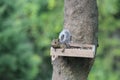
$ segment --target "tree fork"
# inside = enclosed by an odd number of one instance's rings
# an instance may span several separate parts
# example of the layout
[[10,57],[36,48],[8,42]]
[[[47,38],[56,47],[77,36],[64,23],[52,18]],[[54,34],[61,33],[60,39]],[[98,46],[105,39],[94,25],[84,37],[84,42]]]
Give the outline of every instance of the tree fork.
[[[80,44],[93,44],[97,45],[97,41],[98,23],[98,12],[96,0],[63,0],[65,1],[64,20],[64,28],[65,28],[69,29],[72,35],[72,38],[73,42]],[[87,58],[69,57],[60,57],[58,58],[52,62],[53,66],[53,71],[52,80],[87,80],[88,75],[93,64],[94,60],[94,59]]]

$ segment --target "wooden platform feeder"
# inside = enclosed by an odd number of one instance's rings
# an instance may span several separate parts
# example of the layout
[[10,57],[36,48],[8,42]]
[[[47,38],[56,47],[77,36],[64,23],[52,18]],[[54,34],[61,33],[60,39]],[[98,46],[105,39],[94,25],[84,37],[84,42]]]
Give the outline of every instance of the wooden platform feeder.
[[62,56],[73,57],[79,57],[90,58],[94,58],[95,52],[95,45],[81,44],[83,45],[73,44],[69,44],[72,46],[76,46],[76,48],[66,48],[64,52],[63,53],[61,48],[55,49],[52,47],[51,48],[50,54],[52,58],[52,60],[55,60],[58,56]]

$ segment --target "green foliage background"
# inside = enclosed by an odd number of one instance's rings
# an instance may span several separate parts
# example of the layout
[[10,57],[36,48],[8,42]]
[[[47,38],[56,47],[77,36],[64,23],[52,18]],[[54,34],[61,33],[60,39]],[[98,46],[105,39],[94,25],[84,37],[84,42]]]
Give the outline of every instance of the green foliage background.
[[[51,80],[52,72],[52,67],[50,62],[51,60],[49,55],[50,45],[52,39],[57,37],[59,33],[62,29],[63,25],[64,13],[63,15],[64,9],[63,10],[64,4],[64,0],[0,0],[0,80]],[[97,0],[98,4],[99,14],[99,46],[95,62],[90,74],[88,80],[119,80],[120,78],[120,25],[120,0]]]

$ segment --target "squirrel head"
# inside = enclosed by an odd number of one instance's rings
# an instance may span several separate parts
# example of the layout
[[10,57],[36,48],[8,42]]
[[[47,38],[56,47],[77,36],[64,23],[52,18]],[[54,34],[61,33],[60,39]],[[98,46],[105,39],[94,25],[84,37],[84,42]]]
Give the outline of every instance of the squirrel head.
[[52,47],[56,47],[59,46],[60,42],[59,43],[59,39],[53,39],[51,45]]

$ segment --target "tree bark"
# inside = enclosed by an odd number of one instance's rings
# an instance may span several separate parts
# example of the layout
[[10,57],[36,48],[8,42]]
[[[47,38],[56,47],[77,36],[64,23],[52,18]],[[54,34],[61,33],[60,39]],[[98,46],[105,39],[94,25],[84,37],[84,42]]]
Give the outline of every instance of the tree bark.
[[[98,12],[97,7],[96,0],[65,0],[65,4],[64,21],[64,28],[65,28],[69,29],[72,35],[72,38],[73,42],[80,44],[93,44],[97,45],[97,40],[98,24]],[[95,59],[86,58],[70,57],[60,57],[58,58],[52,62],[53,66],[53,71],[52,80],[87,80],[88,75],[93,64],[94,60]]]

